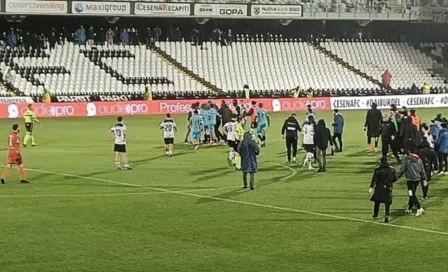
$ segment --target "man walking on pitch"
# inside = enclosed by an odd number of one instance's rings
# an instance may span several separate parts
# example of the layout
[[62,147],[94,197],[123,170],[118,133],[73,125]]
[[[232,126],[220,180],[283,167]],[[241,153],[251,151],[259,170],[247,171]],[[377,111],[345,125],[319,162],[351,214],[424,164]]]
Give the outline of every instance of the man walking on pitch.
[[380,166],[376,168],[372,177],[371,184],[370,183],[369,193],[374,192],[370,200],[374,202],[374,210],[373,219],[376,220],[378,219],[380,205],[382,202],[385,206],[385,216],[384,223],[389,223],[390,209],[392,204],[393,188],[393,184],[397,179],[395,169],[387,163],[387,157],[382,157],[381,160]]
[[298,161],[296,160],[298,141],[298,134],[301,130],[300,124],[299,123],[296,118],[296,114],[293,113],[292,115],[285,120],[282,129],[281,133],[283,138],[285,139],[287,150],[287,154],[288,162],[291,163],[291,159],[292,157],[292,162],[296,163]]
[[432,172],[439,168],[438,167],[438,161],[437,156],[434,150],[430,145],[429,140],[428,142],[427,138],[423,137],[422,141],[419,147],[419,151],[418,154],[420,157],[423,163],[425,172],[427,177],[427,179],[428,183],[426,187],[422,182],[422,191],[423,195],[422,200],[427,200],[428,198],[429,182],[431,181],[432,177]]
[[12,126],[13,131],[9,134],[8,139],[8,155],[7,164],[1,176],[1,184],[5,184],[7,178],[10,172],[12,165],[18,165],[19,169],[20,183],[30,183],[26,181],[24,164],[23,163],[23,159],[20,150],[20,146],[19,127],[17,123]]
[[310,170],[313,170],[312,163],[314,157],[315,149],[314,137],[315,129],[316,123],[315,125],[314,116],[310,115],[307,122],[303,125],[303,146],[306,152],[306,155],[303,164],[303,168]]
[[[337,108],[334,111],[334,120],[332,125],[333,127],[333,135],[332,140],[335,146],[336,152],[342,152],[343,148],[342,136],[344,127],[344,119],[342,115]],[[337,139],[339,143],[339,147],[336,141],[336,139]]]
[[382,157],[387,157],[389,150],[389,146],[392,151],[395,158],[396,158],[397,162],[401,163],[400,158],[398,154],[397,146],[395,143],[395,139],[397,136],[397,132],[395,128],[395,126],[391,120],[389,115],[388,114],[384,114],[383,121],[381,126],[382,152]]
[[424,187],[428,185],[427,181],[427,177],[425,172],[423,163],[419,156],[415,153],[412,149],[404,159],[397,175],[397,180],[401,178],[405,174],[407,182],[408,194],[409,198],[408,203],[408,207],[405,211],[405,213],[410,214],[412,213],[412,209],[415,205],[417,209],[416,216],[420,216],[425,210],[422,208],[416,195],[416,190],[419,183],[423,182]]
[[[380,134],[380,130],[382,118],[382,114],[380,110],[377,109],[377,104],[373,103],[370,110],[367,113],[364,128],[367,132],[367,135],[368,151],[377,151],[378,143]],[[375,140],[375,145],[373,148],[371,142],[372,138],[376,139]]]
[[165,119],[161,122],[160,127],[163,131],[164,142],[165,146],[165,155],[172,157],[173,153],[174,141],[175,132],[177,132],[177,129],[175,121],[171,118],[171,114],[168,113]]
[[241,157],[241,169],[243,173],[243,188],[247,188],[248,183],[247,182],[247,176],[249,175],[250,179],[249,183],[250,187],[250,190],[254,190],[255,176],[258,167],[257,162],[257,157],[260,153],[260,149],[253,139],[251,134],[249,132],[245,132],[243,136],[243,140],[241,142],[238,147],[238,152]]
[[26,147],[30,139],[32,142],[32,147],[37,146],[34,139],[33,132],[34,123],[36,122],[39,123],[39,120],[36,118],[33,106],[34,105],[30,104],[25,112],[23,117],[24,119],[25,124],[26,134],[23,141],[23,146]]
[[326,171],[327,159],[326,151],[328,147],[329,142],[332,150],[332,154],[334,154],[334,149],[330,131],[326,126],[325,121],[322,119],[317,123],[314,135],[314,142],[316,146],[316,154],[319,166],[319,168],[318,172],[324,172]]
[[114,138],[114,144],[115,160],[116,168],[119,170],[123,169],[126,170],[132,170],[128,162],[127,148],[126,144],[127,132],[127,127],[123,121],[123,117],[119,116],[117,119],[118,122],[110,129],[110,132]]

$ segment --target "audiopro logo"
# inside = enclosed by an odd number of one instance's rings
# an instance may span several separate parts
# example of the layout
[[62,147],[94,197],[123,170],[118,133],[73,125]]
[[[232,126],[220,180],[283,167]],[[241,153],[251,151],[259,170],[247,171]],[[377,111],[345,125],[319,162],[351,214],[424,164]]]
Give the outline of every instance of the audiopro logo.
[[75,11],[79,13],[82,13],[84,10],[84,4],[82,3],[77,3],[75,6]]

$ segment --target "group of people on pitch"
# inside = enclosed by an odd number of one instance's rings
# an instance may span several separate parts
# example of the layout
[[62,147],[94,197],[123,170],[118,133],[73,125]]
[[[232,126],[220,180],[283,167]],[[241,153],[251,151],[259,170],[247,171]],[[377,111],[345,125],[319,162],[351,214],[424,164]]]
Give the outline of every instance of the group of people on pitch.
[[[408,205],[405,212],[411,214],[416,207],[416,216],[420,216],[424,211],[416,195],[417,187],[421,183],[423,193],[422,200],[428,200],[429,183],[434,174],[441,175],[447,173],[448,141],[448,120],[439,114],[428,124],[422,123],[415,110],[408,111],[405,107],[398,111],[396,105],[391,105],[389,113],[382,114],[375,103],[367,113],[365,127],[367,134],[368,150],[377,150],[379,138],[382,138],[382,155],[380,166],[375,169],[371,182],[369,192],[373,193],[371,200],[375,203],[373,218],[378,219],[380,203],[385,203],[385,223],[389,222],[390,210],[392,199],[393,184],[404,175],[407,181],[408,197]],[[398,174],[387,159],[390,148],[393,155],[401,165]],[[375,146],[370,145],[373,137],[375,141]]]

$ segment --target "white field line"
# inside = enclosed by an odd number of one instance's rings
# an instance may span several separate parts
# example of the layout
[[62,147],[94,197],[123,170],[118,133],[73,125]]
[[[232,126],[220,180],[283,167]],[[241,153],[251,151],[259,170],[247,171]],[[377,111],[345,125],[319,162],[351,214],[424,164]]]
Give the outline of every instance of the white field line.
[[270,164],[276,165],[289,170],[291,171],[291,174],[287,176],[280,178],[280,181],[283,181],[291,178],[297,175],[298,173],[295,169],[289,166],[276,163],[272,163]]
[[35,169],[27,169],[30,171],[57,175],[82,179],[102,182],[106,183],[123,185],[127,186],[145,188],[156,191],[204,199],[208,199],[213,200],[244,205],[264,208],[278,210],[293,212],[297,213],[317,216],[348,221],[355,222],[373,224],[378,226],[409,230],[442,235],[448,235],[448,232],[416,228],[407,226],[390,224],[385,224],[370,220],[361,219],[316,212],[290,208],[257,203],[236,200],[217,197],[197,194],[190,192],[176,191],[160,188],[115,181],[105,179],[90,177],[86,177],[72,174],[47,171]]
[[[143,192],[121,193],[111,193],[89,194],[52,194],[47,195],[43,194],[27,195],[0,195],[0,199],[3,198],[38,198],[59,197],[71,197],[75,198],[82,197],[101,197],[118,196],[141,195],[150,195],[165,194],[169,194],[172,192],[157,192],[151,191],[149,192]],[[231,186],[227,187],[204,188],[200,189],[182,190],[177,192],[194,192],[213,191],[239,188],[242,186]],[[30,171],[35,171],[33,170],[27,169]]]

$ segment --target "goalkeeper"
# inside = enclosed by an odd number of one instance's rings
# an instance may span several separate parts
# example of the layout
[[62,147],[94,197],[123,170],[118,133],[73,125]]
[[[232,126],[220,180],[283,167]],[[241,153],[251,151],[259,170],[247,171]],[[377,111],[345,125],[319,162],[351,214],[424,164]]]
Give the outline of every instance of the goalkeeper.
[[26,148],[30,139],[33,147],[38,145],[35,142],[33,134],[33,127],[35,122],[39,123],[39,120],[36,118],[32,103],[30,104],[27,109],[23,116],[25,124],[26,134],[23,141],[23,146]]

